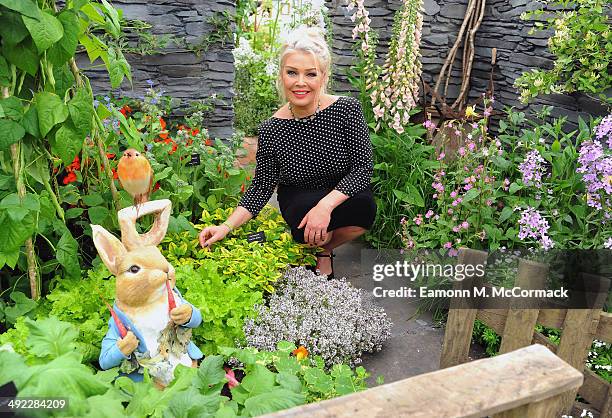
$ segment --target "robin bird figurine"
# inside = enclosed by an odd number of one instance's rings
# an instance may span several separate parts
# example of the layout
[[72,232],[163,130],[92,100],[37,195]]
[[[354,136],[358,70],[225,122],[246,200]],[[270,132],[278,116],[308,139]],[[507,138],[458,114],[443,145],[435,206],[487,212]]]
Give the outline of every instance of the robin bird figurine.
[[152,168],[148,160],[138,151],[134,149],[127,149],[123,154],[118,163],[117,172],[121,186],[133,197],[135,207],[148,201],[152,188],[154,177]]

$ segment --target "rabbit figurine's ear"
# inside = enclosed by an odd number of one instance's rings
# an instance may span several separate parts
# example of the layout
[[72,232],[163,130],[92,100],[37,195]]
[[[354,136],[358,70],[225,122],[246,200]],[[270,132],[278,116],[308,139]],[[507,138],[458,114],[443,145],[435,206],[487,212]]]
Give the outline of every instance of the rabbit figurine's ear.
[[91,225],[94,244],[103,262],[112,274],[117,275],[118,271],[118,260],[128,252],[120,240],[99,225]]

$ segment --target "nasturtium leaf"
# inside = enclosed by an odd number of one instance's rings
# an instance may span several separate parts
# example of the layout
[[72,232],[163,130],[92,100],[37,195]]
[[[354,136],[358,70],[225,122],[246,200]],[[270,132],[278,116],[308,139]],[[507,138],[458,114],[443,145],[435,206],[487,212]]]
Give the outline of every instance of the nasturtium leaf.
[[33,43],[32,38],[28,37],[16,45],[3,45],[2,53],[9,62],[32,76],[35,76],[38,70],[39,64],[39,57],[35,46]]
[[6,98],[0,99],[0,117],[10,119],[14,121],[18,122],[22,119],[23,113],[23,107],[18,97],[11,96]]
[[31,237],[35,230],[35,219],[33,213],[29,213],[19,222],[15,222],[8,216],[3,216],[0,221],[0,242],[2,242],[3,247],[3,251],[8,251],[17,249],[23,245],[27,238]]
[[279,351],[288,353],[291,352],[297,348],[295,344],[293,342],[287,341],[279,341],[277,345],[277,350]]
[[64,354],[73,352],[76,346],[75,341],[78,336],[78,331],[73,324],[61,321],[54,317],[48,317],[34,321],[28,318],[26,320],[26,324],[29,330],[29,333],[26,344],[30,352],[38,357],[48,359],[56,359]]
[[307,384],[313,389],[318,392],[322,393],[326,393],[330,392],[333,388],[333,382],[331,377],[325,373],[322,369],[316,368],[308,368],[304,373],[304,378]]
[[353,380],[351,376],[341,375],[336,378],[334,384],[334,388],[337,394],[340,396],[352,393],[357,391],[359,389],[355,385]]
[[242,381],[240,386],[252,394],[261,393],[271,390],[275,383],[275,374],[266,368],[266,367],[259,364],[255,364],[253,369],[250,374],[247,374]]
[[102,206],[96,206],[88,208],[88,212],[89,218],[92,224],[98,224],[96,225],[104,224],[105,220],[106,220],[110,213],[106,207]]
[[38,18],[41,12],[36,3],[31,0],[0,0],[0,5],[7,7],[7,8],[18,12],[23,15],[28,16],[32,18]]
[[246,413],[250,416],[256,416],[277,411],[286,409],[306,403],[305,402],[305,398],[303,394],[299,393],[299,394],[283,388],[278,388],[247,399],[245,403],[244,413]]
[[284,388],[296,393],[301,393],[302,389],[302,384],[300,380],[296,375],[284,372],[281,372],[276,376],[276,380],[279,385]]
[[4,311],[7,323],[14,324],[18,318],[23,316],[27,314],[33,310],[37,306],[36,302],[29,298],[23,293],[18,291],[16,291],[11,293],[10,298],[13,300],[14,304],[13,306],[7,306]]
[[93,114],[94,111],[93,106],[93,98],[85,87],[82,87],[77,89],[76,93],[68,103],[69,110],[72,121],[80,134],[84,137],[90,133]]
[[23,22],[21,15],[12,11],[3,11],[0,17],[0,37],[6,45],[16,45],[27,37],[29,33]]
[[[54,126],[65,121],[69,114],[68,108],[59,96],[50,92],[42,92],[35,95],[37,113],[38,113],[39,126],[41,135],[44,137],[49,133]],[[71,159],[68,163],[69,163],[73,160]]]
[[78,257],[78,243],[72,236],[68,230],[62,236],[56,246],[56,257],[59,262],[64,268],[69,276],[74,277],[80,277],[81,272]]
[[77,131],[77,129],[71,121],[67,120],[56,132],[51,143],[53,152],[59,156],[65,164],[70,164],[74,159],[77,154],[81,151],[85,135]]
[[8,119],[0,119],[0,151],[8,149],[10,145],[19,141],[25,134],[25,129],[18,123],[14,121]]
[[63,28],[63,36],[59,41],[50,47],[47,53],[47,56],[55,66],[59,66],[69,61],[74,56],[78,43],[78,39],[81,34],[79,22],[77,15],[71,10],[63,10],[57,17]]
[[39,53],[42,53],[48,49],[62,38],[64,33],[62,23],[54,16],[46,11],[42,11],[37,18],[33,18],[25,16],[22,17],[23,21],[35,43]]

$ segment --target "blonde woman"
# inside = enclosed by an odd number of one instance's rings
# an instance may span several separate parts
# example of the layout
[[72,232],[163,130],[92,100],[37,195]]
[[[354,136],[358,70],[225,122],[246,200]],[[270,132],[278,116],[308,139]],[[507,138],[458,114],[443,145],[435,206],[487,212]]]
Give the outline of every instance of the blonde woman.
[[300,28],[290,34],[281,47],[277,87],[285,103],[273,116],[260,125],[255,175],[252,183],[231,215],[220,225],[203,228],[199,238],[202,246],[206,247],[224,238],[231,230],[240,226],[258,214],[268,201],[277,186],[278,200],[282,215],[290,227],[294,239],[298,242],[321,247],[323,251],[317,254],[317,271],[333,278],[333,249],[362,235],[373,224],[376,208],[370,187],[372,172],[372,151],[368,130],[359,101],[350,97],[328,95],[326,91],[331,63],[330,51],[320,30],[312,28]]

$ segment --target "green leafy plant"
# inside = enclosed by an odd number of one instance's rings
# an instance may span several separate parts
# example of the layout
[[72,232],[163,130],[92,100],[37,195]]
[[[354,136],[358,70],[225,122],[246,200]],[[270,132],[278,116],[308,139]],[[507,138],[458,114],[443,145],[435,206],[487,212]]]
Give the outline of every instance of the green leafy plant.
[[[176,417],[188,415],[254,416],[277,411],[306,403],[360,391],[366,388],[365,379],[370,375],[361,367],[354,370],[339,364],[327,373],[324,369],[320,357],[312,365],[291,355],[295,348],[291,343],[281,342],[275,352],[260,352],[254,349],[221,348],[223,355],[207,356],[198,368],[189,368],[179,365],[175,371],[175,378],[164,391],[159,391],[146,373],[144,381],[136,383],[126,377],[116,378],[117,369],[97,373],[80,362],[82,358],[73,345],[78,331],[73,325],[51,317],[35,321],[28,320],[29,333],[26,340],[31,356],[28,360],[5,345],[0,351],[0,386],[13,380],[20,396],[66,398],[66,387],[71,388],[67,409],[53,411],[51,416],[79,416],[86,417],[103,416]],[[231,389],[231,400],[221,392],[228,379],[228,368],[223,368],[226,361],[240,362],[236,370],[240,370],[244,375],[239,384]],[[49,416],[47,412],[32,411],[34,417]]]
[[[32,298],[39,298],[42,288],[41,274],[54,274],[60,267],[67,276],[78,277],[80,273],[77,244],[72,231],[67,227],[63,196],[57,185],[56,168],[64,164],[69,170],[67,177],[77,180],[76,159],[88,135],[100,143],[101,122],[92,105],[93,100],[91,87],[76,65],[74,55],[79,44],[85,48],[91,61],[102,59],[108,72],[112,86],[117,88],[126,76],[130,80],[130,68],[116,42],[121,30],[118,13],[108,2],[68,1],[63,9],[59,9],[53,0],[40,2],[7,0],[0,2],[0,35],[2,46],[0,57],[0,84],[2,95],[0,103],[0,200],[4,210],[0,214],[0,228],[4,245],[0,255],[0,263],[18,271],[27,271]],[[97,155],[98,167],[104,164],[104,156]],[[103,179],[103,171],[99,169],[97,175]],[[34,251],[42,247],[46,253]]]
[[553,17],[547,17],[544,22],[535,21],[535,30],[554,29],[554,35],[548,39],[549,51],[555,56],[554,67],[550,70],[535,69],[525,73],[515,81],[515,86],[521,89],[521,100],[526,102],[540,94],[581,92],[593,95],[599,95],[600,100],[607,101],[611,99],[602,94],[612,86],[612,74],[609,69],[612,58],[612,33],[610,29],[609,0],[558,0],[545,2],[554,8],[546,10],[542,9],[522,13],[521,18],[525,20],[534,19],[542,19],[545,14]]

